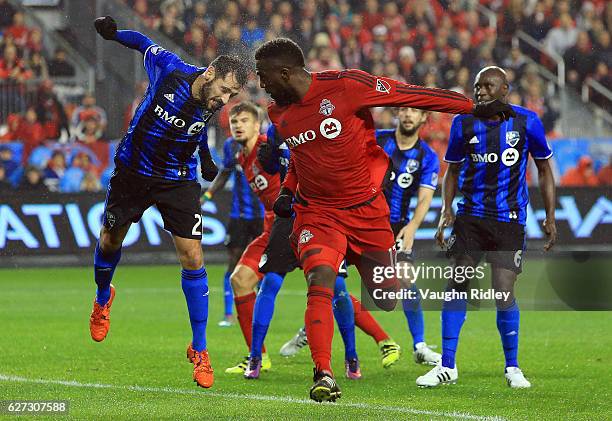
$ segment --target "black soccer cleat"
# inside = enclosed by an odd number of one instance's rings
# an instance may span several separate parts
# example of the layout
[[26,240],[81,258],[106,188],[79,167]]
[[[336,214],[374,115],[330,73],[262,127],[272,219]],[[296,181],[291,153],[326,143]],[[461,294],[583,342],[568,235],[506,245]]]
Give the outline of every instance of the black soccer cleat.
[[321,402],[328,401],[333,402],[341,397],[341,392],[335,380],[330,373],[322,371],[318,372],[313,368],[314,374],[313,379],[314,383],[310,390],[310,398],[317,402]]

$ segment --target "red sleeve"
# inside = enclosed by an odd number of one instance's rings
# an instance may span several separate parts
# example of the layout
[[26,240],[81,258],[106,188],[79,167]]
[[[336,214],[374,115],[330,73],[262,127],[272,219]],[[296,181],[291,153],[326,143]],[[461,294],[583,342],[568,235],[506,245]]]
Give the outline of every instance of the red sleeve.
[[297,180],[297,176],[295,172],[294,161],[293,154],[290,158],[290,160],[288,168],[287,173],[281,186],[287,188],[295,195],[297,188],[298,181]]
[[409,107],[433,111],[457,114],[468,114],[472,113],[474,105],[473,101],[460,93],[443,89],[425,87],[403,83],[386,77],[375,77],[366,72],[359,70],[346,70],[339,73],[339,78],[344,80],[346,90],[350,92],[351,100],[355,111],[365,108],[384,106],[395,107]]

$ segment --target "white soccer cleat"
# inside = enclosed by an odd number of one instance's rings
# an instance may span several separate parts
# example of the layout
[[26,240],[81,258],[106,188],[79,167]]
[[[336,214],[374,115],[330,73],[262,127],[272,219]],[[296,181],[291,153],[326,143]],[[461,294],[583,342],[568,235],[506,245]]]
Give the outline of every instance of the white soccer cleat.
[[458,378],[458,374],[457,367],[453,368],[448,368],[441,365],[437,365],[424,375],[417,378],[416,382],[417,386],[422,387],[435,387],[441,384],[455,384]]
[[285,357],[295,356],[302,348],[309,344],[306,335],[304,327],[302,327],[294,337],[283,345],[280,350],[280,354]]
[[426,342],[421,342],[416,345],[416,349],[413,353],[414,361],[419,364],[432,365],[438,365],[441,361],[441,354],[435,352],[427,346]]
[[520,368],[516,367],[507,367],[505,371],[505,376],[508,386],[512,388],[530,388],[531,384],[525,377]]

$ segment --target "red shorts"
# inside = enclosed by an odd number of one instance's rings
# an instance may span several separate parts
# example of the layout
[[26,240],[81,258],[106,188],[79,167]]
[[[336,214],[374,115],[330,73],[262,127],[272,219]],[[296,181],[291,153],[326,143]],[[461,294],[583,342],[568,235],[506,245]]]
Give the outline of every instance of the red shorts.
[[371,203],[352,209],[336,209],[294,204],[294,209],[296,213],[291,242],[305,272],[308,273],[313,267],[321,265],[331,266],[336,272],[345,256],[348,263],[354,264],[359,267],[361,257],[366,254],[388,253],[393,248],[395,240],[389,221],[389,209],[383,194],[378,194]]
[[259,264],[262,256],[268,244],[271,230],[274,219],[274,213],[271,211],[266,211],[264,215],[264,224],[262,233],[251,242],[245,249],[237,265],[244,265],[252,269],[261,280],[263,274],[259,272]]

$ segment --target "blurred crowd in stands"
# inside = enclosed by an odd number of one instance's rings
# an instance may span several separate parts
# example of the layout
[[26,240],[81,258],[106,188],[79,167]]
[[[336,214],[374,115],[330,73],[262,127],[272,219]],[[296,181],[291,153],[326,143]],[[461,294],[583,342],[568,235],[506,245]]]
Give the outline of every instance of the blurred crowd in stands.
[[[565,58],[567,83],[578,91],[589,77],[612,89],[612,47],[609,40],[612,27],[612,2],[603,0],[581,1],[555,0],[480,0],[480,4],[495,13],[498,25],[492,26],[487,15],[476,8],[476,1],[464,0],[237,0],[233,1],[191,0],[122,0],[148,27],[158,31],[201,62],[208,63],[218,54],[247,54],[264,41],[281,36],[292,37],[304,48],[309,70],[356,68],[410,83],[451,89],[471,96],[473,79],[477,71],[487,65],[501,65],[507,70],[512,89],[510,101],[537,111],[550,138],[558,137],[558,111],[547,85],[530,59],[553,69],[554,64],[536,50],[520,49],[511,41],[518,30],[545,44],[548,50]],[[0,191],[10,188],[33,189],[68,192],[99,191],[108,182],[115,145],[105,138],[106,114],[96,103],[94,95],[85,95],[79,105],[62,103],[54,92],[52,79],[73,76],[75,71],[60,48],[48,57],[43,48],[41,30],[24,26],[24,16],[5,0],[0,0],[0,86],[9,82],[21,90],[28,80],[36,80],[34,99],[24,106],[25,112],[2,116],[0,135]],[[584,156],[560,180],[564,185],[593,185],[612,184],[610,164]],[[452,116],[432,112],[421,134],[442,157],[446,147]],[[376,109],[374,118],[380,128],[395,126],[395,111],[390,109]],[[268,99],[253,80],[246,95],[264,105]],[[136,88],[136,98],[125,113],[125,127],[146,88],[145,82]],[[218,123],[227,131],[227,110],[225,106]],[[603,104],[603,99],[593,95],[593,101]]]

